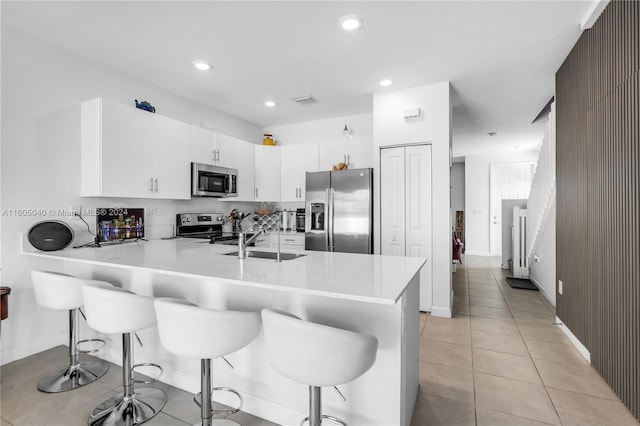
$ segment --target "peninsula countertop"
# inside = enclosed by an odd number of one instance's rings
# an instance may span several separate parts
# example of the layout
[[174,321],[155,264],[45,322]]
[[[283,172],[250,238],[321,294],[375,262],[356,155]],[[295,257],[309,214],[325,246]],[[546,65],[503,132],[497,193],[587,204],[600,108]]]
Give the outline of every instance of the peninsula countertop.
[[[305,256],[280,262],[274,260],[250,257],[242,260],[233,255],[224,255],[238,249],[233,246],[209,244],[207,240],[179,239],[130,242],[93,248],[89,247],[76,249],[70,248],[58,251],[46,252],[36,250],[28,242],[24,242],[23,253],[27,255],[129,269],[139,269],[192,278],[211,278],[239,285],[290,292],[389,305],[397,302],[414,276],[420,271],[427,259],[420,258],[310,251],[304,251]],[[266,248],[259,251],[274,251]]]

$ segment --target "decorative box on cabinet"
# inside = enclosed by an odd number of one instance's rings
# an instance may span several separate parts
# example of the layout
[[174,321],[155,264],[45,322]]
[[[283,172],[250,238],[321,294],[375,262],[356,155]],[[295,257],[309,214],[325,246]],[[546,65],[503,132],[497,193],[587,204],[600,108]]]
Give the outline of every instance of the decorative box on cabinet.
[[131,106],[97,98],[81,103],[81,196],[183,199],[190,199],[189,138],[190,134],[188,125],[172,119],[147,112]]

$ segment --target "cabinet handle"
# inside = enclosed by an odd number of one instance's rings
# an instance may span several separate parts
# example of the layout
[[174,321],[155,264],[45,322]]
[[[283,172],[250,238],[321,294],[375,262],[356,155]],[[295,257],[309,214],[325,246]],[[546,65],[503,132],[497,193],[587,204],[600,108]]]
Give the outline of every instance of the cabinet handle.
[[216,150],[216,161],[218,161],[219,163],[220,159],[220,151],[218,150]]
[[257,200],[258,196],[258,188],[255,188],[255,197]]
[[153,178],[150,178],[149,181],[149,192],[153,192]]
[[349,165],[350,165],[350,154],[347,154],[347,159],[346,164]]
[[158,178],[155,178],[154,181],[154,192],[158,193]]

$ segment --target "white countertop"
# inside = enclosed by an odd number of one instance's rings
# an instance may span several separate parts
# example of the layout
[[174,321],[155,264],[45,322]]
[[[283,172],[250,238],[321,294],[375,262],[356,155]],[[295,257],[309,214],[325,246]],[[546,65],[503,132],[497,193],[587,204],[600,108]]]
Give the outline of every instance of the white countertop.
[[[425,263],[426,259],[420,258],[306,251],[306,256],[278,263],[274,260],[255,258],[240,260],[235,256],[223,255],[238,249],[233,246],[208,244],[208,240],[188,239],[131,242],[94,248],[66,249],[60,251],[44,252],[34,249],[28,242],[24,243],[23,253],[28,255],[130,269],[140,269],[193,278],[214,278],[240,285],[382,304],[395,304],[405,290],[409,282]],[[259,251],[275,251],[265,249]]]

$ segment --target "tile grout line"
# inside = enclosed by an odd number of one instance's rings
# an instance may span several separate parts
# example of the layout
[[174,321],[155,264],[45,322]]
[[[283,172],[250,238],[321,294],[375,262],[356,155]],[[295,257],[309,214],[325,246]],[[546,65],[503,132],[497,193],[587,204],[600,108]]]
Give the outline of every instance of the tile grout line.
[[[539,377],[545,392],[553,408],[558,420],[560,425],[563,425],[561,417],[555,404],[543,379],[531,353],[528,345],[522,334],[522,331],[518,322],[513,318],[521,338],[524,344],[530,359]],[[500,285],[498,284],[500,290],[504,298],[504,294]],[[492,268],[490,268],[492,273],[495,278],[495,274]],[[513,317],[513,312],[511,312],[511,307],[508,308]]]

